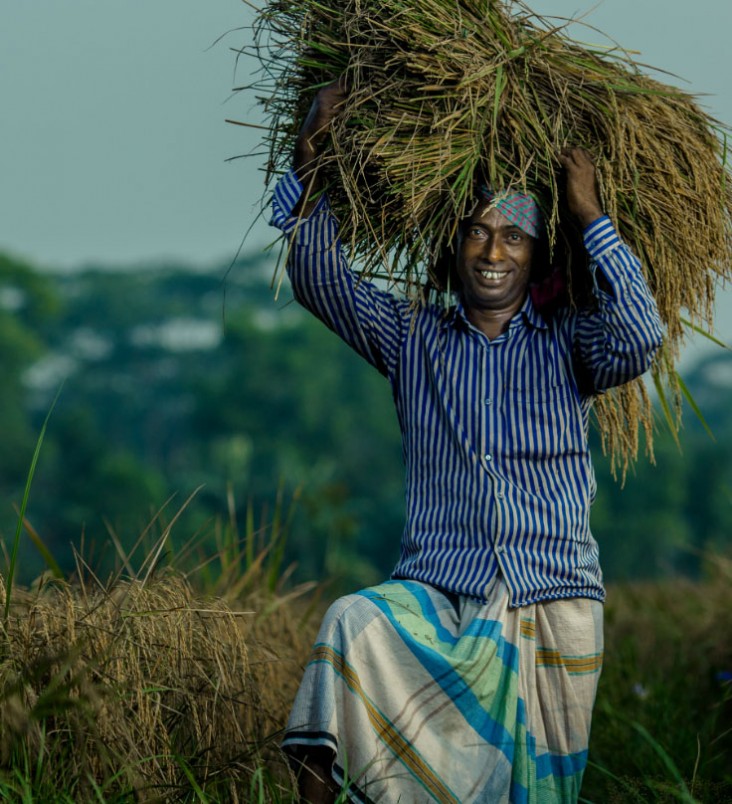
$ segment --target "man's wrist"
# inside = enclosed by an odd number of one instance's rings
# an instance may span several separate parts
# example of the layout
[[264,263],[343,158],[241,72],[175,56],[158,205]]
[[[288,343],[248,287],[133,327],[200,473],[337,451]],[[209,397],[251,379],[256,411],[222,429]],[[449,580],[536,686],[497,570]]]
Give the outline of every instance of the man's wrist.
[[295,147],[293,157],[293,168],[302,182],[317,166],[318,156],[314,148],[308,144],[298,142]]
[[308,217],[315,207],[318,198],[322,190],[322,186],[318,172],[320,161],[320,155],[308,144],[301,147],[296,146],[294,156],[293,170],[303,188],[301,196],[292,213],[297,217]]
[[576,214],[584,231],[599,219],[605,216],[605,214],[599,207],[595,207]]

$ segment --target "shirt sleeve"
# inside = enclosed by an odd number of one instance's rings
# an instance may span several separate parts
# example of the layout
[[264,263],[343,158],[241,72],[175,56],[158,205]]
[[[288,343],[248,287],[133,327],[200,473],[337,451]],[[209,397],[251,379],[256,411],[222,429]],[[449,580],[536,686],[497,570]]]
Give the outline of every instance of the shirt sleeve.
[[372,283],[355,276],[349,269],[338,231],[338,225],[325,195],[321,196],[308,218],[292,216],[292,212],[302,193],[302,185],[293,170],[281,177],[274,191],[271,224],[286,234],[288,245],[287,270],[296,300],[315,315],[385,376],[394,377],[403,338],[408,330],[411,313],[409,304],[378,288]]
[[[662,330],[656,303],[644,279],[639,260],[619,238],[611,221],[606,215],[585,228],[584,241],[590,257],[595,284],[596,308],[578,315],[575,337],[575,348],[583,368],[591,375],[595,391],[602,391],[627,382],[641,375],[650,368],[655,355],[662,344]],[[610,292],[600,288],[597,281],[597,270],[602,272]]]

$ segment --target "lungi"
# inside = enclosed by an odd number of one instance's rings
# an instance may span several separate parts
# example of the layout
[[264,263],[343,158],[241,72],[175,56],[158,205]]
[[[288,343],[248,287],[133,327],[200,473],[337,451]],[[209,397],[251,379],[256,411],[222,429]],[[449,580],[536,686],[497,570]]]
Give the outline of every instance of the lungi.
[[506,584],[498,578],[486,603],[445,593],[415,581],[390,581],[337,600],[326,614],[289,719],[283,747],[291,751],[317,745],[333,749],[333,779],[347,789],[350,801],[410,804],[429,801],[494,804],[499,802],[568,804],[577,800],[586,763],[592,710],[602,663],[602,603],[584,598],[562,599],[511,609]]

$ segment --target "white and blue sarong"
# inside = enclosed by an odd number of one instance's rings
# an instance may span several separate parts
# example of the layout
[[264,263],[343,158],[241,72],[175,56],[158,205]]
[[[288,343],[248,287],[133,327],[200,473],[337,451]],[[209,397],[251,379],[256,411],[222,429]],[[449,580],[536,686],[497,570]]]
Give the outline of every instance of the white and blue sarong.
[[419,802],[568,804],[577,800],[587,757],[591,717],[602,661],[602,603],[584,598],[556,600],[510,609],[506,585],[497,579],[487,603],[452,595],[415,581],[391,581],[336,600],[324,619],[289,720],[283,748],[297,752],[312,746],[328,746],[334,753],[333,779],[348,789],[350,801],[410,804]]

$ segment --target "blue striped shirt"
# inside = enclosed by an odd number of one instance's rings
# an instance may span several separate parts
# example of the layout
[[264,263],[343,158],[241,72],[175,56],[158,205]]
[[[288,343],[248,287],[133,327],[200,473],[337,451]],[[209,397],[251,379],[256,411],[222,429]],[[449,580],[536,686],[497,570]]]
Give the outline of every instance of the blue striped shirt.
[[593,394],[631,380],[647,370],[662,338],[657,308],[642,277],[638,260],[619,239],[610,220],[603,216],[583,233],[594,271],[599,267],[609,284],[609,293],[596,287],[597,307],[591,311],[560,311],[544,320],[528,298],[505,332],[491,341],[469,322],[460,301],[449,310],[429,305],[417,307],[355,276],[348,267],[327,198],[322,198],[309,218],[292,218],[292,211],[303,189],[292,171],[282,178],[274,191],[272,223],[289,236],[288,270],[295,298],[390,380],[402,434],[406,474],[406,521],[399,558],[392,577],[420,580],[451,592],[484,600],[497,573],[504,575],[514,607],[542,600],[582,596],[601,600],[605,599],[597,547],[588,523],[596,488],[588,443],[588,426]]

